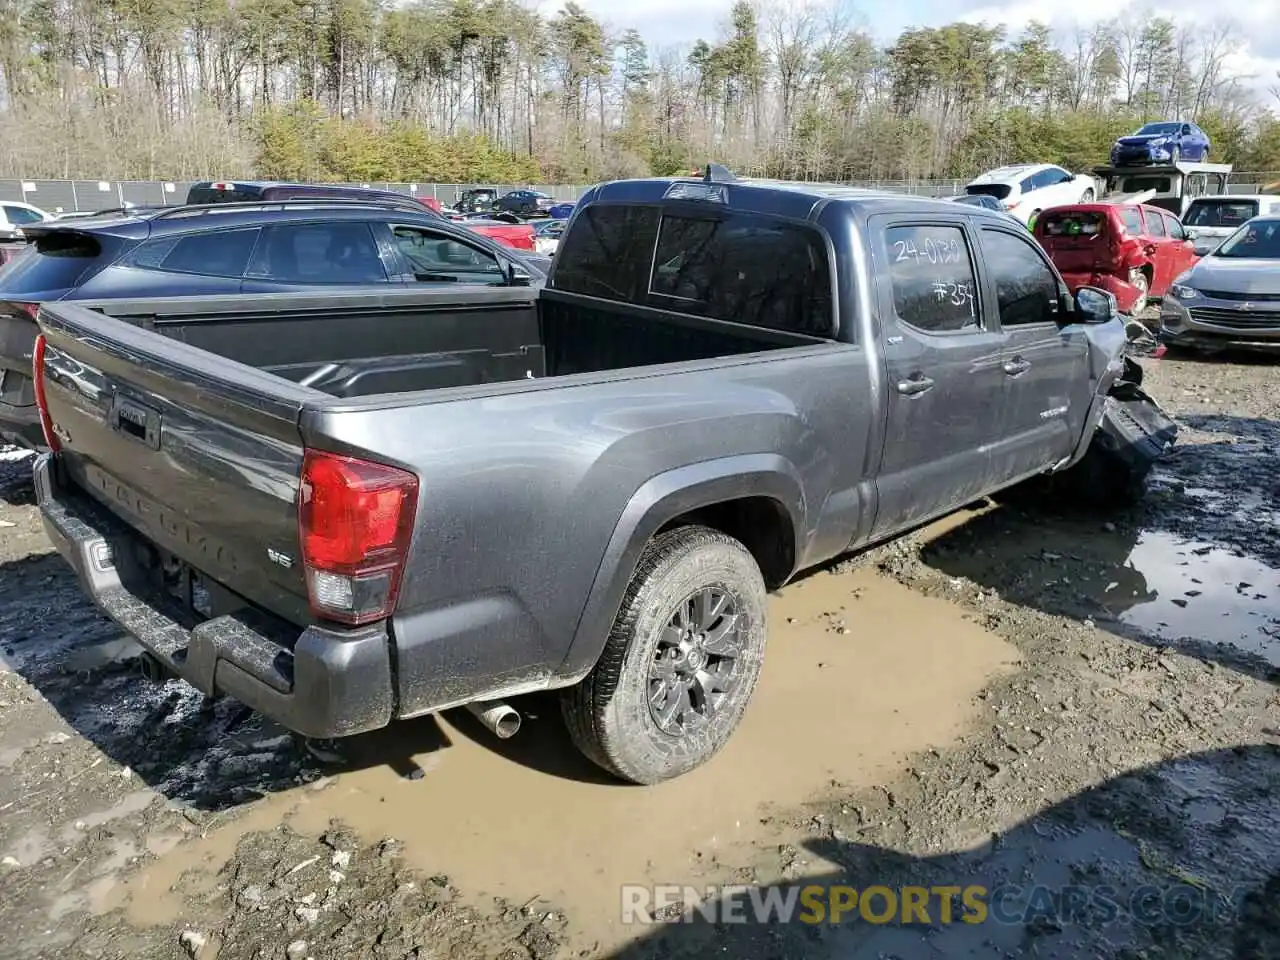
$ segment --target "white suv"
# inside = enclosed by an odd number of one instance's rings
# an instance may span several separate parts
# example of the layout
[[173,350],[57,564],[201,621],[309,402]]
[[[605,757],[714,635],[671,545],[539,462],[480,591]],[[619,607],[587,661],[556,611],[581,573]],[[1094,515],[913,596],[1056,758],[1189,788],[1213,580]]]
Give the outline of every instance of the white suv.
[[1096,185],[1093,177],[1087,174],[1073,174],[1058,166],[1043,164],[1023,164],[1006,166],[986,172],[973,180],[964,188],[967,194],[988,194],[1000,201],[1005,211],[1025,224],[1035,215],[1047,208],[1061,205],[1092,202],[1096,195]]
[[0,203],[0,240],[13,240],[22,238],[21,227],[26,224],[48,221],[54,219],[51,215],[40,209],[26,203],[6,201]]
[[1280,214],[1280,195],[1253,194],[1249,195],[1205,195],[1193,198],[1181,219],[1189,237],[1193,239],[1196,253],[1202,256],[1210,252],[1247,221],[1255,217]]

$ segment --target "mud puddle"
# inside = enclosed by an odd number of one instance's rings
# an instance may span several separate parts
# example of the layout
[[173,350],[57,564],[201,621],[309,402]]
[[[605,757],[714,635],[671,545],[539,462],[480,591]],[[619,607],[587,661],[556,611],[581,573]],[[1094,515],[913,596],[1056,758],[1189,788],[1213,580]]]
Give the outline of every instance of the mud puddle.
[[1122,566],[1124,575],[1105,583],[1098,598],[1105,608],[1110,595],[1127,592],[1131,595],[1119,599],[1128,608],[1119,614],[1120,621],[1172,642],[1186,638],[1213,644],[1228,644],[1257,655],[1280,667],[1280,572],[1260,562],[1208,544],[1186,540],[1169,533],[1149,531],[1142,533]]
[[579,756],[567,740],[552,697],[531,697],[518,704],[528,719],[511,741],[496,741],[463,712],[416,720],[348,744],[356,768],[300,788],[270,796],[231,823],[182,844],[114,892],[110,905],[126,905],[135,924],[177,920],[193,890],[233,854],[239,837],[283,820],[304,833],[318,835],[336,820],[354,828],[367,843],[392,838],[402,843],[407,862],[480,898],[501,897],[518,905],[534,899],[567,911],[575,938],[608,946],[632,934],[618,925],[621,883],[722,881],[753,860],[752,844],[782,838],[786,810],[817,795],[868,786],[898,775],[909,754],[952,741],[972,721],[975,697],[993,676],[1013,668],[1017,651],[945,601],[921,597],[870,571],[816,574],[772,599],[770,643],[763,675],[745,720],[729,746],[709,765],[670,783],[648,788],[617,784]]

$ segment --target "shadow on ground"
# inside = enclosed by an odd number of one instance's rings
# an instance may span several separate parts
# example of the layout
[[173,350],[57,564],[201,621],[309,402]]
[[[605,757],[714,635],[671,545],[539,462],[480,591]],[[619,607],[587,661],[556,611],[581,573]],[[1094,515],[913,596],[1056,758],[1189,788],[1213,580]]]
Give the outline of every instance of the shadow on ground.
[[[989,957],[1215,957],[1251,960],[1280,957],[1280,808],[1273,796],[1280,777],[1280,750],[1272,743],[1197,754],[1119,776],[1057,804],[969,852],[917,857],[831,835],[806,846],[831,867],[777,886],[747,888],[707,900],[706,913],[691,909],[681,922],[659,923],[614,956],[615,960],[643,960],[711,956],[868,960]],[[855,887],[954,887],[953,921],[966,915],[962,891],[977,886],[988,915],[983,923],[942,922],[939,893],[928,893],[927,922],[901,923],[901,896],[896,895],[896,921],[883,922],[888,902],[882,892],[866,901],[872,922],[862,918],[856,901],[840,924],[803,922],[805,886],[834,884]],[[794,896],[796,913],[787,923],[724,922],[731,916],[753,917],[761,905],[784,903]],[[668,920],[683,915],[679,903],[659,914]]]
[[[422,717],[342,742],[342,763],[326,764],[303,749],[300,739],[230,698],[207,699],[182,680],[155,685],[141,677],[138,658],[141,648],[86,599],[74,574],[58,554],[49,553],[0,564],[0,667],[20,674],[60,715],[66,723],[115,762],[127,767],[167,798],[209,810],[223,810],[328,772],[386,765],[407,777],[418,776],[414,758],[450,747],[450,735],[433,716]],[[554,722],[530,723],[512,741],[499,741],[463,709],[445,713],[452,731],[549,775],[590,782],[614,782],[570,746],[553,696],[521,697],[522,715],[544,716]]]
[[992,510],[921,545],[920,558],[925,564],[952,578],[967,578],[1012,603],[1096,624],[1113,632],[1159,646],[1177,646],[1189,653],[1252,673],[1280,679],[1280,521],[1276,507],[1280,493],[1280,422],[1259,419],[1205,416],[1180,419],[1190,434],[1156,470],[1146,499],[1130,511],[1109,515],[1020,500]]

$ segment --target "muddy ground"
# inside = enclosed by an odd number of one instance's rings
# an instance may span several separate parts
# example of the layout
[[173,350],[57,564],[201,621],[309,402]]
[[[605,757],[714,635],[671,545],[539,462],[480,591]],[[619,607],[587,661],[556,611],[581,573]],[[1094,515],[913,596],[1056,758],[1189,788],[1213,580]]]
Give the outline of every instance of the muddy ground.
[[[286,958],[819,957],[1280,957],[1280,523],[1280,376],[1273,362],[1146,360],[1149,388],[1181,422],[1181,439],[1140,508],[1112,516],[990,505],[800,580],[772,599],[770,653],[758,694],[739,736],[710,766],[651,790],[614,785],[571,752],[548,697],[526,699],[527,725],[513,741],[493,742],[464,715],[423,719],[353,743],[347,768],[322,768],[280,730],[225,700],[208,704],[180,683],[149,687],[137,673],[136,648],[90,608],[40,530],[24,460],[9,452],[0,466],[0,955],[9,958]],[[985,887],[993,909],[986,924],[941,923],[936,900],[925,924],[876,924],[856,915],[840,924],[620,923],[620,883],[741,884],[738,902],[815,883]]]

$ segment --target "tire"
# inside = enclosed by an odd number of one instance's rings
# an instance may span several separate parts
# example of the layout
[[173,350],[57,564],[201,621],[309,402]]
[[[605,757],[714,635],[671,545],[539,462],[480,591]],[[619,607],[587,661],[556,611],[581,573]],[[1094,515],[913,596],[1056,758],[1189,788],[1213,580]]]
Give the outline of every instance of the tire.
[[1079,203],[1091,203],[1095,198],[1095,192],[1092,188],[1088,188],[1082,193]]
[[[707,762],[726,744],[742,718],[758,679],[763,660],[766,635],[766,586],[754,558],[739,541],[704,526],[685,526],[659,534],[644,549],[598,663],[582,682],[562,693],[562,713],[573,743],[594,763],[623,780],[648,785],[671,779]],[[723,660],[703,652],[708,666],[727,663],[729,681],[709,717],[699,712],[689,690],[651,707],[650,692],[681,690],[663,683],[657,673],[678,677],[691,668],[685,653],[676,653],[683,666],[669,665],[665,671],[655,669],[678,649],[670,644],[680,614],[688,615],[686,605],[714,590],[728,597],[737,613],[737,625],[723,650],[736,654]],[[664,726],[655,712],[674,703],[685,705]]]
[[1171,148],[1170,155],[1170,163],[1174,164],[1180,163],[1181,155],[1180,145],[1175,145]]
[[1210,162],[1210,151],[1209,147],[1205,147],[1202,152],[1200,163],[1206,163]]
[[1149,281],[1145,273],[1141,269],[1130,270],[1129,283],[1139,289],[1139,295],[1130,308],[1129,315],[1135,316],[1145,310],[1149,302]]

